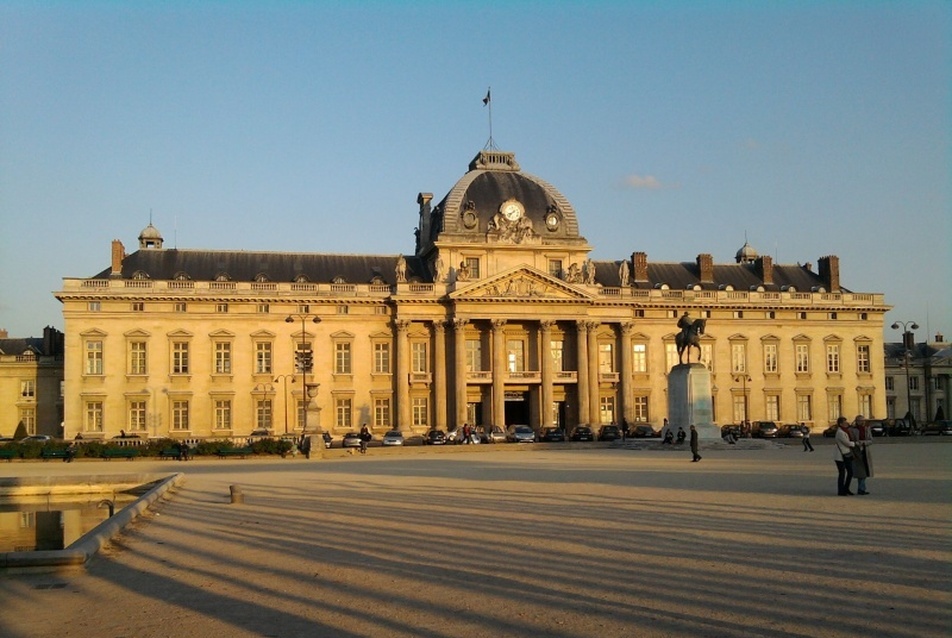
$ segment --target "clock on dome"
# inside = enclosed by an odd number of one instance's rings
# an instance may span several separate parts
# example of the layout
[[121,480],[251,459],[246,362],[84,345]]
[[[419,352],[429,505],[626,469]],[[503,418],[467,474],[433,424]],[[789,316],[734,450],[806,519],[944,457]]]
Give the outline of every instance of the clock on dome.
[[525,210],[523,205],[517,199],[509,199],[500,206],[500,212],[508,221],[513,222],[518,221],[524,214]]

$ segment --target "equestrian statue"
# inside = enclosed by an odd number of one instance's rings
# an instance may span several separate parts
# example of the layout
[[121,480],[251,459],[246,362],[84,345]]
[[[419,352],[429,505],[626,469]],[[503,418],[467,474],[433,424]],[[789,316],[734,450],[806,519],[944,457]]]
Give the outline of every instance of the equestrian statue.
[[682,331],[675,336],[675,341],[679,358],[679,363],[684,363],[683,358],[683,353],[687,350],[687,363],[690,363],[690,350],[691,346],[697,347],[699,361],[701,357],[700,336],[704,334],[706,322],[705,318],[692,319],[687,311],[679,319],[677,325]]

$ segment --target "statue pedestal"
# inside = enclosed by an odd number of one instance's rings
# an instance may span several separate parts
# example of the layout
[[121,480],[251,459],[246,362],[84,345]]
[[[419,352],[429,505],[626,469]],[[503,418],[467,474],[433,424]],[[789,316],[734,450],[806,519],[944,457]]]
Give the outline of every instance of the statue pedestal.
[[690,425],[695,425],[701,440],[721,440],[720,429],[713,424],[713,413],[711,373],[702,363],[676,364],[668,375],[668,428],[676,434],[678,427],[683,427],[688,434]]

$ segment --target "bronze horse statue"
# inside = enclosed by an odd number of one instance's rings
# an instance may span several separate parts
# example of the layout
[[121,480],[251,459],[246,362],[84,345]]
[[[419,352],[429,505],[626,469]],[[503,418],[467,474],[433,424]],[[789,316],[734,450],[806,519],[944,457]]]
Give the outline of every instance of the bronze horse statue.
[[700,335],[704,334],[706,322],[706,318],[699,318],[694,320],[689,324],[682,328],[681,332],[675,335],[675,341],[679,358],[679,363],[683,363],[683,353],[687,350],[688,359],[687,363],[690,363],[690,350],[691,346],[697,347],[699,361],[701,356]]

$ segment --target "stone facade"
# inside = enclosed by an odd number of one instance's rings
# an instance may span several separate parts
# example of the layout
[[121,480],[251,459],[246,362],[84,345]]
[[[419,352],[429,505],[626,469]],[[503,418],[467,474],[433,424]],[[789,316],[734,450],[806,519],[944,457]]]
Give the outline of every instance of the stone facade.
[[733,264],[716,264],[707,253],[681,263],[654,263],[641,251],[619,260],[593,261],[573,206],[552,185],[522,171],[511,152],[482,151],[447,195],[434,206],[431,193],[418,194],[419,217],[413,255],[291,254],[167,249],[152,224],[140,236],[139,250],[129,255],[114,241],[110,267],[89,278],[66,278],[57,296],[63,303],[66,338],[66,435],[111,436],[123,429],[149,435],[188,438],[244,436],[258,426],[280,433],[300,431],[303,420],[301,360],[314,360],[306,382],[319,385],[314,399],[322,428],[338,435],[367,423],[378,434],[394,427],[419,434],[431,427],[450,430],[461,424],[545,426],[649,421],[659,425],[667,414],[666,375],[677,360],[674,338],[683,311],[708,320],[702,341],[702,362],[711,370],[714,418],[719,425],[745,418],[803,422],[822,429],[840,413],[886,415],[882,360],[870,354],[882,352],[883,315],[888,309],[880,293],[856,293],[840,287],[837,257],[821,257],[821,273],[806,265],[779,265],[745,245]]
[[62,388],[64,376],[63,334],[51,327],[45,327],[42,338],[10,338],[5,330],[0,330],[0,406],[4,407],[0,412],[0,436],[12,437],[21,421],[28,434],[41,434],[60,437],[64,411]]

